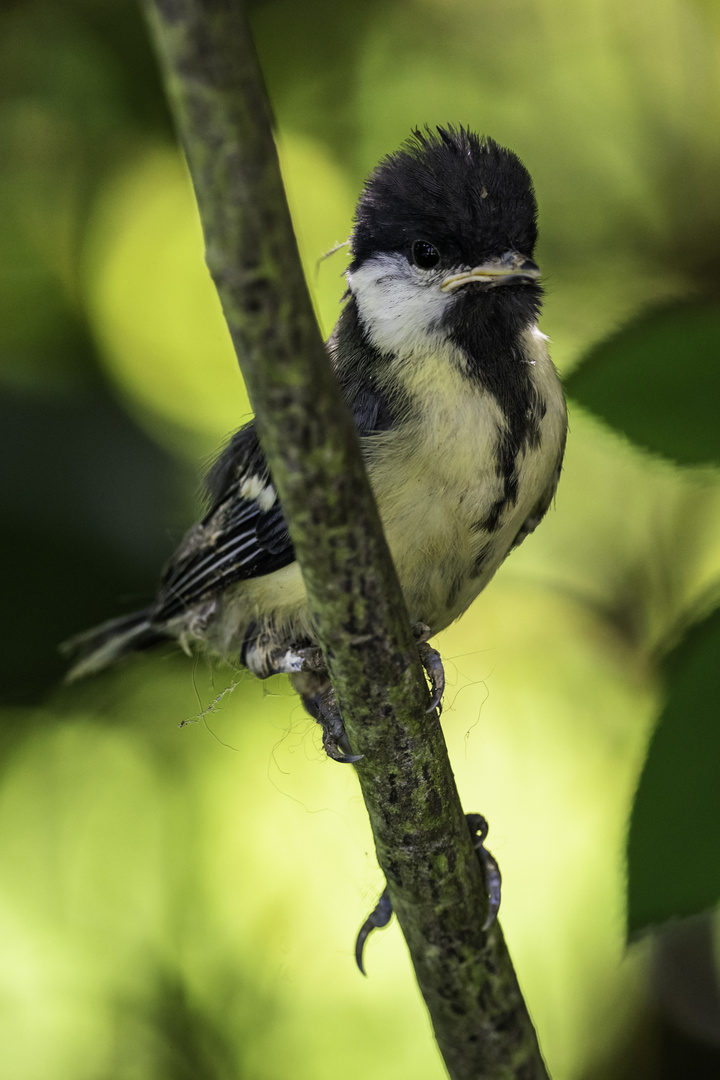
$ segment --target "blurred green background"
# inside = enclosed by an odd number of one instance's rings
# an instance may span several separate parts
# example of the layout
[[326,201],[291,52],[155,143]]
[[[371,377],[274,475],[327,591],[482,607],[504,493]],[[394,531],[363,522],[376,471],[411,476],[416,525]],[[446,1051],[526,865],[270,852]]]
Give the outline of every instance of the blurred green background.
[[[85,684],[63,688],[58,641],[150,598],[160,566],[197,511],[201,470],[250,409],[203,260],[199,222],[139,10],[128,0],[23,0],[0,8],[0,438],[3,460],[0,541],[4,587],[0,731],[0,1075],[19,1080],[333,1079],[339,1075],[439,1080],[444,1074],[397,926],[372,938],[364,981],[353,966],[354,935],[383,886],[353,771],[325,759],[316,730],[281,678],[267,682],[173,652],[143,658]],[[719,774],[717,707],[705,699],[703,734],[672,696],[676,669],[695,688],[695,655],[669,653],[687,626],[716,605],[720,568],[718,284],[720,280],[720,9],[715,0],[372,0],[361,3],[277,0],[253,6],[253,24],[278,123],[280,152],[301,250],[324,333],[334,325],[343,288],[343,252],[317,266],[318,256],[347,237],[359,185],[374,163],[422,123],[462,122],[515,149],[536,179],[547,299],[543,325],[571,392],[605,420],[573,402],[567,462],[554,510],[464,618],[437,639],[449,674],[443,722],[465,808],[488,816],[491,848],[503,868],[503,926],[554,1080],[720,1076],[720,1011],[711,916],[681,921],[627,947],[625,930],[700,911],[718,898],[717,798],[686,819],[684,796],[710,791]],[[644,776],[630,849],[630,916],[626,915],[628,819],[653,729],[667,700],[693,738],[664,723],[665,765]],[[667,899],[695,854],[691,888]],[[713,623],[703,672],[718,667]],[[697,752],[683,773],[678,764],[688,740]]]

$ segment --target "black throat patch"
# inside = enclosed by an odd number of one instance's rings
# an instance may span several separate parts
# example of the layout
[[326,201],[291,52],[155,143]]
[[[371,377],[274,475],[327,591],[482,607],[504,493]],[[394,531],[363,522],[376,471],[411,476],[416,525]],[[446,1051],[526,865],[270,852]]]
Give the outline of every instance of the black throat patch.
[[495,399],[507,424],[497,446],[497,472],[503,486],[501,495],[484,517],[475,524],[476,531],[493,532],[498,526],[504,509],[515,504],[518,498],[519,460],[521,454],[540,445],[541,423],[546,411],[546,404],[539,393],[532,378],[532,366],[522,350],[520,335],[536,320],[539,309],[539,291],[533,288],[502,286],[478,298],[471,285],[465,294],[459,297],[451,312],[447,327],[450,338],[464,353],[468,362],[468,377],[480,383]]

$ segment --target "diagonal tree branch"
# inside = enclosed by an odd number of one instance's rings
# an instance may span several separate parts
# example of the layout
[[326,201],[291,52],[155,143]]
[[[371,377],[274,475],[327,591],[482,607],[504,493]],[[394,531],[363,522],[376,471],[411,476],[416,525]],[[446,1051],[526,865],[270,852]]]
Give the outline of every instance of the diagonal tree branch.
[[205,236],[207,264],[215,281],[302,571],[317,631],[353,750],[365,756],[356,766],[374,835],[377,853],[449,1073],[453,1080],[540,1080],[547,1076],[499,925],[482,931],[488,905],[480,868],[463,814],[436,712],[427,715],[428,693],[404,603],[363,466],[357,436],[320,339],[299,260],[273,142],[269,106],[240,0],[145,0],[197,196]]

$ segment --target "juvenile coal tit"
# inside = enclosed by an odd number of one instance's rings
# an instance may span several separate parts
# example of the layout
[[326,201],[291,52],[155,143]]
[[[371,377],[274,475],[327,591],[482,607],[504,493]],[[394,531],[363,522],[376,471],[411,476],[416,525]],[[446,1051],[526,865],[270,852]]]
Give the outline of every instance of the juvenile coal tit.
[[[371,484],[411,618],[427,660],[427,639],[458,618],[488,583],[509,552],[534,530],[553,501],[563,460],[567,423],[563,391],[538,324],[542,295],[539,270],[533,259],[537,233],[537,208],[530,175],[515,154],[463,127],[418,131],[396,152],[383,159],[365,183],[356,207],[344,305],[327,347],[343,395],[352,410]],[[338,760],[353,760],[316,643],[304,586],[279,500],[252,420],[233,436],[207,475],[208,512],[187,534],[165,568],[156,599],[144,610],[109,622],[69,642],[76,659],[69,678],[89,675],[132,653],[171,640],[245,666],[261,678],[287,671],[310,713],[322,724],[325,750]],[[433,665],[436,690],[443,685],[440,667]]]

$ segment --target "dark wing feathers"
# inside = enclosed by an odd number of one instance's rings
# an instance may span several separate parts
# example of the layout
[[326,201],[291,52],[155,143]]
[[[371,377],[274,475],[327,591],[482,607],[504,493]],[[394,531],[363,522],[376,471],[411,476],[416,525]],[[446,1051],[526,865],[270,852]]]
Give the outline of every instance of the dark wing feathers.
[[210,511],[224,498],[229,495],[236,481],[249,476],[268,476],[267,465],[258,439],[254,420],[252,420],[232,435],[228,443],[209,470],[205,478],[205,487],[211,504]]
[[[157,600],[151,615],[153,622],[169,619],[181,614],[199,600],[221,591],[236,582],[268,574],[293,562],[295,555],[280,503],[272,491],[272,483],[253,420],[252,421],[235,433],[207,475],[206,484],[210,506],[203,520],[191,529],[165,570]],[[338,370],[341,389],[351,408],[360,436],[386,430],[392,424],[392,410],[385,396],[370,383],[357,378],[356,364],[344,369],[355,374],[349,378]],[[362,352],[357,341],[352,351]]]
[[392,421],[392,413],[386,397],[382,392],[371,386],[365,386],[358,389],[351,403],[355,423],[360,435],[369,435],[374,432],[385,431],[390,428]]
[[270,512],[258,515],[256,533],[258,542],[262,548],[272,555],[278,555],[285,551],[290,541],[287,526],[278,501]]
[[202,521],[191,529],[165,570],[152,620],[165,620],[180,614],[203,598],[223,590],[238,581],[268,574],[294,561],[294,552],[279,501],[264,509],[256,496],[272,486],[254,424],[253,420],[234,435],[208,474],[206,485],[210,499],[210,508]]

